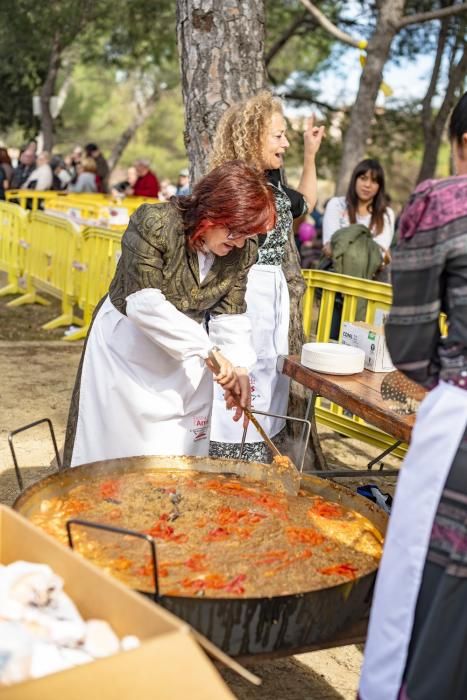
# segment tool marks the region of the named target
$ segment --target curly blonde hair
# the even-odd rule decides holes
[[[262,146],[266,129],[269,125],[274,113],[283,114],[282,102],[268,91],[264,90],[256,95],[229,108],[223,115],[218,124],[214,138],[213,147],[210,159],[210,169],[214,168],[229,160],[240,159],[261,170],[263,169],[262,160]]]

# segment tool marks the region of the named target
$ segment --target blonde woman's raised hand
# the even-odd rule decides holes
[[[306,121],[304,133],[304,146],[305,156],[313,157],[314,158],[320,147],[322,139],[325,135],[325,126],[315,126],[315,116],[311,115]]]

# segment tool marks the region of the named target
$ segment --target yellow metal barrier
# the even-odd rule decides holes
[[[85,221],[89,220],[96,221],[100,218],[101,204],[100,199],[94,198],[90,195],[68,194],[49,199],[46,206],[48,212],[52,211],[56,211],[68,216],[70,218]]]
[[[66,325],[83,323],[73,312],[73,307],[77,300],[77,286],[75,280],[75,262],[78,258],[80,243],[80,237],[78,229],[70,222],[62,218],[52,216],[36,211],[31,214],[31,218],[27,228],[28,247],[25,266],[26,288],[24,295],[10,302],[7,306],[16,307],[24,304],[39,303],[47,305],[51,303],[38,294],[40,290],[61,300],[62,312],[60,316],[45,324],[43,329],[51,329]]]
[[[376,309],[389,310],[392,302],[392,287],[388,284],[312,269],[314,270],[303,270],[302,273],[307,285],[304,300],[303,320],[306,339],[326,343],[329,339],[336,293],[343,295],[342,321],[355,321],[358,301],[362,299],[367,302],[365,320],[368,324],[374,322]],[[315,305],[315,293],[317,289],[322,290],[321,303]]]
[[[19,205],[4,201],[0,201],[0,269],[7,273],[9,283],[0,289],[0,296],[22,294],[24,290],[20,283],[25,269],[27,248],[26,231],[29,214],[23,209]]]
[[[4,193],[7,201],[14,201],[14,203],[18,203],[23,209],[28,209],[35,211],[42,208],[42,207],[49,200],[58,196],[56,191],[48,191],[24,190],[18,189],[16,190],[8,190]]]
[[[85,337],[88,331],[94,309],[99,301],[108,291],[121,251],[121,233],[98,227],[88,227],[82,231],[82,240],[80,273],[82,277],[80,287],[80,296],[77,303],[83,312],[83,327],[72,333],[65,336],[64,340],[71,341],[81,339]]]
[[[49,199],[46,204],[47,211],[57,211],[70,218],[80,225],[89,226],[107,227],[113,230],[121,231],[127,226],[129,216],[143,203],[158,203],[156,199],[133,197],[120,199],[101,194],[93,193],[77,194],[71,193],[65,195],[61,194],[55,198]]]
[[[336,293],[342,294],[343,299],[342,314],[340,330],[341,335],[343,321],[355,321],[359,299],[366,302],[365,322],[374,323],[376,309],[389,311],[392,301],[392,287],[388,284],[317,270],[304,270],[303,275],[307,285],[304,301],[304,310],[303,319],[306,341],[329,342]],[[372,427],[356,416],[345,415],[343,408],[319,398],[316,403],[316,417],[319,422],[342,434],[362,440],[383,450],[396,442],[394,438],[376,428]],[[406,446],[402,445],[392,453],[400,458],[405,454]],[[320,300],[316,294],[316,290],[320,290]]]

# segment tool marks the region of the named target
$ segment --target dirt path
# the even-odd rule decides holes
[[[63,444],[69,401],[80,356],[82,343],[69,344],[59,340],[49,340],[50,336],[37,328],[54,315],[54,309],[39,307],[21,307],[15,310],[5,307],[6,300],[0,298],[0,365],[1,387],[0,418],[0,502],[11,505],[18,492],[7,436],[9,431],[41,418],[48,417],[53,421],[59,447]],[[223,674],[236,696],[242,700],[301,700],[305,698],[316,700],[355,699],[362,656],[362,650],[355,645],[278,660],[248,664],[248,667],[263,678],[263,685],[257,688],[240,680],[228,671]],[[16,437],[19,465],[25,465],[24,474],[26,483],[33,482],[53,470],[54,455],[46,424]],[[324,429],[321,433],[326,454],[342,464],[362,468],[377,451],[359,442],[342,438]],[[59,331],[52,334],[56,337],[62,335]]]

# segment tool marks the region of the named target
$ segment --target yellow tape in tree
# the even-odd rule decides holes
[[[386,98],[393,95],[393,90],[386,82],[382,81],[379,88]],[[366,62],[367,58],[365,53],[361,52],[359,57],[360,63],[363,69]],[[362,48],[360,45],[366,40],[359,43],[359,47]]]

